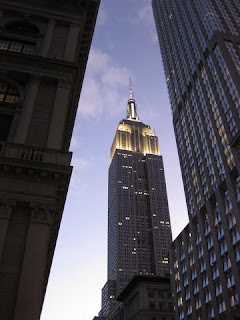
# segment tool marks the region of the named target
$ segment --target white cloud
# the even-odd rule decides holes
[[[109,55],[97,49],[92,48],[89,56],[87,68],[87,74],[90,73],[90,75],[94,75],[100,73],[102,73],[106,67],[110,64],[111,58]]]
[[[71,141],[70,150],[77,149],[79,147],[79,143],[77,138],[74,134],[74,132],[71,139]]]
[[[108,19],[108,15],[107,12],[103,6],[104,5],[101,5],[99,11],[97,19],[97,24],[98,26],[102,26],[106,23]]]
[[[89,159],[76,156],[73,156],[71,164],[73,167],[73,171],[70,184],[70,187],[72,194],[81,194],[87,189],[88,185],[87,183],[84,183],[82,182],[87,180],[83,180],[82,176],[91,168],[93,161],[94,160],[89,158]]]
[[[158,37],[157,33],[155,33],[152,38],[153,42],[157,43],[158,41]]]
[[[114,88],[118,88],[119,86],[126,85],[127,70],[124,68],[120,68],[115,66],[111,66],[111,64],[105,71],[102,76],[102,81],[106,87],[107,86]]]
[[[128,22],[131,22],[133,24],[140,25],[144,27],[145,31],[149,33],[150,40],[151,38],[154,43],[157,43],[158,39],[156,34],[156,30],[153,13],[152,8],[150,1],[149,1],[143,5],[142,3],[140,6],[141,7],[136,8],[136,13],[135,18],[132,19]],[[131,0],[134,1],[136,0]]]
[[[89,58],[87,69],[84,80],[82,93],[80,99],[78,113],[83,117],[88,118],[93,117],[95,118],[104,112],[108,113],[110,115],[114,115],[122,112],[122,106],[126,104],[126,95],[125,97],[121,94],[121,90],[127,89],[128,81],[130,73],[126,68],[118,65],[110,55],[92,47]]]
[[[146,25],[153,25],[154,23],[153,14],[152,9],[150,3],[148,3],[148,4],[140,9],[137,13],[138,18],[139,22],[140,22]]]
[[[96,81],[97,80],[93,77],[95,76],[86,75],[82,92],[79,104],[79,110],[78,108],[79,114],[80,114],[86,118],[91,117],[97,117],[101,112],[102,114],[103,104],[103,96],[101,90],[100,82]]]
[[[90,164],[90,162],[85,159],[74,156],[72,160],[71,165],[74,166],[75,169],[78,170],[83,170],[87,168]]]

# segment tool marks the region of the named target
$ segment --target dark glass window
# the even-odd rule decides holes
[[[7,25],[7,30],[20,33],[36,34],[40,33],[39,32],[38,28],[34,25],[26,21],[16,21]]]
[[[15,104],[13,103],[18,103],[20,94],[19,95],[19,91],[15,88],[8,84],[0,81],[0,102],[10,103]]]
[[[12,116],[4,115],[0,115],[0,141],[6,141],[8,137],[8,136],[11,126],[13,118]]]
[[[149,293],[149,297],[154,297],[154,292],[150,291]]]

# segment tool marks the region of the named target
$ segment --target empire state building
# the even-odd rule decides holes
[[[160,154],[157,136],[152,128],[141,121],[138,117],[136,103],[133,97],[132,86],[130,81],[130,97],[128,101],[127,118],[120,121],[111,147],[110,158],[108,196],[108,280],[102,291],[102,306],[101,315],[107,316],[115,302],[116,297],[130,281],[134,275],[165,276],[169,274],[168,248],[172,240],[171,235],[170,221],[166,188],[162,156]]]

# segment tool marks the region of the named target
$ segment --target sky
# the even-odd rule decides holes
[[[160,152],[163,157],[173,238],[177,236],[188,222],[187,213],[180,169],[173,129],[171,111],[166,84],[151,6],[150,0],[102,0],[96,25],[81,94],[70,150],[73,152],[72,164],[74,168],[63,215],[41,317],[41,320],[91,320],[99,313],[101,306],[101,290],[107,279],[107,206],[108,184],[108,169],[110,162],[110,149],[119,121],[126,117],[127,102],[129,97],[129,77],[131,77],[134,95],[137,104],[139,119],[154,128],[159,139]]]

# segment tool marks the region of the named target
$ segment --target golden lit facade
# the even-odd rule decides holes
[[[126,150],[135,152],[139,152],[144,155],[149,154],[160,155],[159,145],[158,142],[158,138],[155,134],[153,129],[149,126],[143,124],[139,121],[122,120],[119,124],[111,149],[111,162],[116,149],[122,150]]]

